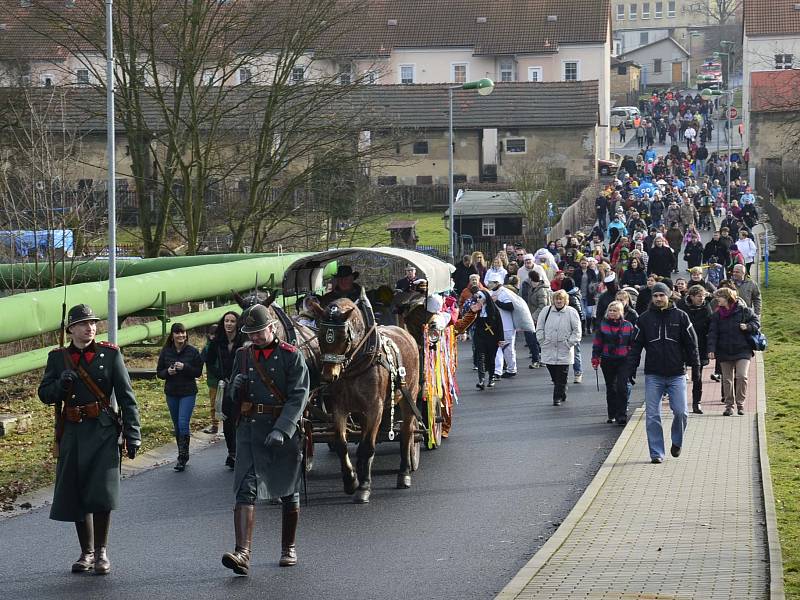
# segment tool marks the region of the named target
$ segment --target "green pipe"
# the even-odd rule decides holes
[[[289,254],[237,261],[230,263],[198,266],[124,277],[117,280],[118,296],[118,314],[122,317],[157,304],[161,292],[165,291],[168,304],[211,299],[229,295],[230,290],[243,291],[253,288],[257,277],[259,285],[280,289],[285,268],[294,261],[308,253]],[[61,307],[65,297],[64,286],[47,290],[21,294],[0,298],[0,313],[3,317],[3,326],[0,330],[0,343],[20,340],[60,329]],[[107,315],[107,282],[94,282],[66,286],[66,301],[68,306],[83,303],[90,305],[98,316],[104,319]]]
[[[77,259],[73,260],[69,259],[64,263],[58,262],[52,265],[45,261],[38,263],[17,263],[0,265],[0,289],[26,289],[39,286],[49,287],[51,265],[54,269],[54,285],[64,285],[64,277],[69,284],[108,280],[108,259],[87,260]],[[161,271],[195,266],[225,263],[273,256],[277,254],[226,254],[191,256],[163,257],[148,259],[137,259],[121,258],[117,260],[117,273],[119,277],[132,276]]]
[[[6,357],[0,359],[0,378],[5,378],[46,366],[48,354],[53,348],[45,348],[30,351]],[[242,311],[237,304],[230,304],[209,310],[172,317],[172,322],[181,322],[189,329],[205,326],[215,323],[229,310]],[[128,345],[148,339],[160,337],[162,332],[161,321],[157,320],[147,323],[123,328],[118,331],[118,342],[120,346]],[[107,339],[107,333],[97,336],[98,341]]]

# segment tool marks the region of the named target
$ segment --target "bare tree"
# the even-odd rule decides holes
[[[533,248],[542,246],[546,243],[547,233],[552,224],[550,218],[550,205],[557,205],[563,200],[566,189],[566,184],[563,178],[556,176],[554,170],[556,166],[552,160],[540,157],[534,157],[526,161],[518,163],[511,172],[511,184],[516,193],[519,209],[526,223],[524,238],[526,247]]]
[[[273,230],[281,230],[297,209],[295,199],[315,171],[358,158],[363,151],[356,142],[360,127],[354,113],[332,110],[373,75],[373,68],[356,72],[350,56],[338,52],[339,40],[356,29],[359,1],[344,3],[333,0],[241,0],[237,2],[122,0],[115,2],[114,36],[118,59],[115,73],[117,117],[126,135],[139,209],[139,224],[146,256],[156,256],[174,220],[190,254],[199,250],[207,224],[208,207],[217,189],[236,187],[244,192],[225,220],[235,250],[264,248]],[[89,76],[84,82],[104,92],[105,42],[103,32],[104,1],[89,0],[64,11],[63,3],[37,3],[24,22],[31,31],[59,45],[67,54],[77,58]]]
[[[69,175],[78,167],[83,139],[66,117],[64,92],[55,89],[34,91],[30,87],[6,90],[0,122],[0,152],[3,158],[0,173],[0,228],[17,232],[18,236],[33,235],[33,248],[25,248],[26,256],[19,256],[19,248],[10,250],[10,258],[32,262],[36,267],[33,281],[5,282],[7,287],[51,287],[63,279],[68,283],[72,267],[99,223],[105,207],[98,203],[88,189],[74,189],[69,182]],[[14,243],[13,235],[6,242]]]

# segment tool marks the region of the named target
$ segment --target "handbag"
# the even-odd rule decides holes
[[[748,343],[752,351],[765,351],[768,344],[767,337],[760,331],[753,334],[748,334]]]

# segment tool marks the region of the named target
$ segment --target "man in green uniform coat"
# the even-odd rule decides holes
[[[309,398],[309,375],[302,353],[295,347],[276,338],[273,329],[274,320],[270,320],[268,310],[259,304],[246,309],[242,315],[242,332],[248,335],[252,345],[237,350],[228,389],[234,409],[234,419],[238,419],[236,442],[234,527],[236,543],[234,552],[225,553],[222,558],[223,565],[240,575],[248,575],[254,518],[255,500],[282,499],[282,530],[280,566],[291,566],[297,563],[295,541],[299,512],[299,496],[303,451],[302,431],[298,425]]]
[[[64,404],[57,422],[58,458],[53,502],[50,514],[52,520],[75,522],[81,549],[81,556],[72,566],[72,572],[79,573],[92,570],[99,575],[109,573],[111,566],[107,554],[107,542],[111,511],[117,508],[119,492],[121,441],[129,458],[134,458],[141,441],[138,408],[121,352],[115,344],[95,341],[97,317],[88,305],[81,304],[70,308],[66,330],[72,337],[69,347],[51,350],[38,394],[44,404]]]

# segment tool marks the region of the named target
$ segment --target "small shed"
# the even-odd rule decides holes
[[[525,221],[523,212],[522,203],[518,194],[512,191],[466,191],[461,199],[455,203],[454,212],[454,219],[455,229],[459,237],[464,236],[470,236],[473,240],[484,243],[498,240],[516,240],[522,238],[528,225]],[[449,208],[444,214],[449,218]]]
[[[417,220],[396,220],[389,223],[386,228],[390,233],[390,244],[394,247],[414,250],[419,240],[416,230]]]

